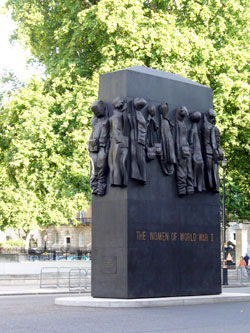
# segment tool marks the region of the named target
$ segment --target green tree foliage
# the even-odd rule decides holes
[[[85,98],[82,92],[72,89],[71,93],[64,92],[63,96],[50,86],[50,91],[46,93],[47,88],[44,83],[34,77],[28,84],[17,91],[12,92],[12,96],[2,107],[0,115],[0,141],[1,157],[0,161],[1,175],[0,208],[1,228],[7,227],[20,228],[27,232],[32,228],[49,224],[68,223],[69,219],[73,220],[77,211],[86,208],[89,198],[88,171],[88,162],[86,158],[88,129],[84,130],[89,118],[82,116],[82,102]],[[74,105],[79,99],[78,108]]]
[[[24,85],[18,80],[18,79],[15,74],[11,71],[3,70],[0,77],[0,99],[1,107],[4,102],[4,98],[6,98],[9,96],[11,96],[11,92],[14,90],[16,90],[16,91]]]
[[[18,27],[14,37],[22,41],[31,52],[35,59],[46,66],[47,76],[46,81],[40,85],[39,110],[39,119],[48,116],[52,122],[47,122],[49,127],[43,142],[51,142],[55,137],[60,139],[51,151],[52,156],[57,155],[56,166],[51,169],[69,175],[67,170],[68,165],[61,156],[71,156],[71,163],[78,165],[79,149],[83,149],[81,161],[87,162],[86,142],[90,116],[88,106],[97,96],[98,74],[134,65],[142,65],[178,74],[212,87],[214,94],[214,103],[222,136],[222,145],[229,160],[228,179],[228,207],[231,213],[243,219],[250,217],[245,207],[250,205],[249,172],[249,130],[250,126],[249,99],[249,77],[250,1],[243,0],[106,0],[8,0],[7,4]],[[44,174],[37,171],[38,165],[32,163],[27,166],[34,178],[38,193],[44,193]],[[22,98],[16,96],[14,100],[17,117],[22,109]],[[16,161],[13,149],[8,148],[5,153]],[[27,95],[33,83],[24,89],[23,94]],[[49,172],[50,177],[47,181],[62,179],[51,176],[53,172]],[[71,179],[66,176],[65,181],[69,182],[69,191],[75,187],[70,186]],[[27,110],[23,117],[25,122],[29,122]],[[14,175],[23,173],[17,166]],[[47,165],[42,162],[40,168],[51,168]],[[34,87],[31,95],[39,94]],[[33,160],[41,162],[40,156]],[[35,154],[36,148],[30,151]]]

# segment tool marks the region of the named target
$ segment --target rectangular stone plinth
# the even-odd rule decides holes
[[[221,292],[220,269],[220,232],[219,199],[218,193],[203,192],[183,197],[177,196],[175,175],[167,176],[163,174],[158,160],[154,160],[147,163],[147,185],[142,185],[130,179],[127,188],[113,187],[107,186],[107,193],[104,197],[93,196],[92,207],[92,297],[127,298],[137,298],[217,294]],[[118,96],[124,97],[130,100],[137,97],[142,97],[152,104],[158,105],[164,102],[169,102],[169,118],[174,119],[173,111],[177,106],[185,105],[190,112],[197,111],[203,113],[212,107],[212,93],[211,89],[176,75],[141,67],[133,67],[127,69],[102,75],[100,79],[100,86],[99,99],[110,104],[114,98]]]

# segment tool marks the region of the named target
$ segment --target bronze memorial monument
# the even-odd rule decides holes
[[[91,161],[92,215],[92,297],[127,298],[159,297],[216,294],[221,293],[220,262],[220,235],[219,180],[218,165],[224,154],[220,149],[220,134],[215,124],[216,114],[213,108],[212,89],[177,75],[142,67],[137,66],[101,75],[100,79],[99,98],[91,107],[93,112],[92,131],[89,143],[89,149]]]

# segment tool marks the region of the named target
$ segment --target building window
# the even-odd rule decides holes
[[[84,246],[84,232],[80,232],[79,239],[79,246],[82,247]]]
[[[33,234],[30,238],[29,243],[29,247],[32,248],[36,248],[37,246],[37,241],[35,240]]]
[[[70,233],[67,231],[65,240],[66,246],[70,246]]]
[[[57,244],[58,246],[59,242],[59,235],[57,231],[55,234],[55,244]]]
[[[84,211],[80,211],[80,222],[83,223],[84,221]]]

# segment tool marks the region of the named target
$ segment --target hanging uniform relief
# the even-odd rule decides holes
[[[125,119],[126,115],[127,105],[126,101],[119,97],[118,97],[113,100],[112,104],[113,108],[113,115],[109,118],[110,128],[110,147],[108,159],[110,172],[110,184],[118,186],[127,186],[128,180],[127,167],[128,145],[129,138],[125,134]]]
[[[97,101],[92,104],[91,108],[95,116],[91,119],[92,131],[89,141],[89,151],[91,163],[91,170],[90,181],[92,192],[93,194],[104,195],[106,190],[107,163],[108,150],[109,130],[109,120],[107,114],[107,109],[105,103],[102,101]]]
[[[130,131],[130,136],[131,140],[130,144],[131,160],[131,178],[145,184],[146,182],[146,167],[145,148],[146,144],[147,124],[145,119],[141,112],[141,110],[145,107],[147,103],[144,99],[140,98],[135,98],[131,104],[131,109],[128,113],[128,117],[130,125],[131,130]]]
[[[162,152],[160,162],[162,170],[166,175],[170,175],[174,173],[174,168],[176,164],[176,158],[175,151],[174,142],[172,134],[172,129],[174,126],[167,117],[168,111],[168,105],[169,104],[165,103],[159,106],[160,114],[160,124],[161,144],[161,148]]]
[[[204,149],[205,170],[205,174],[206,186],[209,191],[219,192],[219,171],[218,167],[219,161],[223,159],[224,153],[219,149],[220,145],[220,135],[219,131],[215,125],[216,121],[216,114],[214,110],[210,109],[204,116],[203,128],[202,129]]]
[[[215,125],[216,119],[216,112],[212,108],[202,117],[201,112],[197,111],[189,112],[185,106],[180,106],[171,111],[174,121],[169,118],[169,106],[167,102],[158,105],[150,104],[143,98],[136,98],[129,100],[117,96],[112,102],[112,112],[108,115],[108,104],[101,101],[94,102],[91,108],[94,114],[92,121],[92,131],[89,143],[89,150],[91,162],[91,174],[90,181],[93,195],[105,195],[108,172],[110,186],[126,187],[130,178],[142,185],[147,183],[147,163],[153,160],[158,159],[163,173],[167,176],[175,175],[178,196],[184,196],[197,192],[208,191],[219,192],[219,180],[218,165],[224,154],[220,149],[220,133]]]
[[[195,112],[191,114],[190,115],[190,119],[192,123],[191,130],[190,128],[189,141],[190,149],[192,162],[193,178],[193,185],[195,190],[199,192],[201,192],[205,190],[204,172],[204,164],[202,154],[198,124],[201,119],[201,113],[199,112]]]
[[[147,128],[146,143],[146,147],[147,157],[150,161],[156,158],[156,155],[161,155],[161,146],[159,136],[159,127],[156,120],[156,112],[157,110],[155,105],[152,105],[147,108]]]

